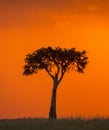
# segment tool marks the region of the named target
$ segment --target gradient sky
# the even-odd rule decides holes
[[[109,0],[0,0],[0,75],[0,118],[9,118],[32,117],[48,117],[51,95],[52,85],[52,81],[45,71],[41,71],[36,75],[26,77],[22,75],[25,55],[41,47],[54,46],[52,47],[59,46],[63,48],[70,48],[75,47],[79,50],[87,50],[89,58],[89,63],[86,69],[84,74],[78,74],[74,72],[68,73],[65,76],[58,89],[57,94],[57,113],[58,117],[69,117],[77,115],[88,116],[109,116],[109,60]]]

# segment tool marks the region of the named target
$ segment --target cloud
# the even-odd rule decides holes
[[[85,7],[86,9],[91,6],[98,6],[102,8],[100,9],[103,9],[108,8],[109,4],[109,0],[0,0],[0,4],[1,6],[20,7],[24,8],[29,7],[33,7],[40,8],[42,10],[47,9],[53,11],[53,10],[56,11],[72,11],[70,12],[76,11],[80,9],[80,11],[84,11]]]
[[[35,7],[34,9],[34,4],[29,5],[29,3],[26,3],[26,6],[23,2],[22,4],[20,3],[8,3],[8,0],[6,3],[2,3],[2,7],[0,4],[1,8],[0,6],[0,28],[23,28],[21,27],[25,28],[30,27],[30,28],[32,27],[37,28],[35,27],[40,28],[54,28],[56,23],[55,22],[55,21],[51,15],[48,14],[50,13],[44,13],[44,11],[40,10],[41,9]]]
[[[55,26],[56,22],[55,18],[53,17],[56,15],[72,15],[76,14],[81,15],[91,15],[89,14],[98,15],[104,15],[108,16],[109,12],[108,5],[109,7],[109,0],[0,0],[0,27],[27,27],[31,26],[44,27],[51,28]]]
[[[19,12],[14,10],[14,14],[12,11],[7,12],[9,13],[4,12],[1,16],[0,14],[1,21],[0,19],[0,27],[3,28],[1,27],[5,28],[3,27],[8,28],[28,28],[26,27],[31,28],[31,27],[34,28],[54,28],[56,23],[55,24],[55,20],[49,15],[41,13],[34,12],[20,11]]]

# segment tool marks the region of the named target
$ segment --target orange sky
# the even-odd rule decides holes
[[[65,76],[58,89],[57,94],[57,113],[58,117],[70,117],[74,115],[91,116],[109,116],[109,60],[109,0],[46,0],[26,0],[26,2],[23,0],[1,0],[0,3],[0,75],[0,118],[9,118],[32,117],[48,117],[48,115],[50,104],[52,85],[52,80],[45,71],[41,71],[36,75],[26,77],[22,75],[25,55],[41,47],[54,46],[52,47],[58,46],[68,48],[76,47],[79,50],[87,50],[90,62],[87,67],[84,74],[78,74],[74,72],[68,73]]]

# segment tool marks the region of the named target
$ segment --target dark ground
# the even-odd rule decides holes
[[[0,120],[0,130],[109,130],[109,118],[105,119],[101,118],[85,119],[78,118],[70,119],[60,119],[56,120],[42,119],[34,119],[28,118],[30,119],[22,119],[6,120]]]

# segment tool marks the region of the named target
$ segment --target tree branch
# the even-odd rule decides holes
[[[58,79],[58,75],[60,71],[60,66],[59,68],[58,62],[57,64],[54,60],[54,62],[57,68],[57,73],[56,71],[55,77],[56,75]]]
[[[59,84],[61,80],[62,80],[65,73],[65,71],[63,71],[61,76],[59,80],[58,79]]]
[[[47,68],[45,69],[52,79],[54,80],[55,78],[49,71]]]

